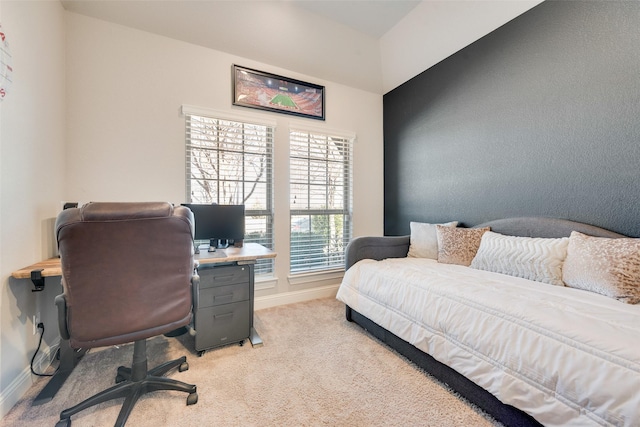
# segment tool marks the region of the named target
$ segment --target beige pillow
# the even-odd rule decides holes
[[[562,266],[566,256],[569,238],[541,238],[521,237],[505,235],[493,232],[487,232],[482,236],[480,246],[470,266],[477,269],[495,272],[559,286],[564,286],[562,279]]]
[[[422,258],[437,259],[438,255],[438,248],[436,230],[436,224],[415,222],[410,222],[411,235],[410,236],[410,244],[408,253],[408,257]],[[450,227],[456,227],[458,223],[456,220],[449,223],[437,224]]]
[[[436,227],[438,246],[438,262],[450,264],[457,264],[466,266],[470,265],[478,250],[481,240],[483,234],[490,230],[490,227],[480,228],[456,228],[437,225]]]
[[[629,304],[640,304],[640,239],[634,238],[604,238],[594,237],[573,231],[570,236],[567,256],[563,268],[563,280],[567,286],[597,293],[608,296]]]

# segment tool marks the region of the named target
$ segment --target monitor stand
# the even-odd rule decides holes
[[[209,243],[208,252],[216,252],[217,249],[225,249],[229,247],[230,246],[229,241],[228,239],[210,239]],[[199,255],[200,251],[199,245],[194,243],[194,253]]]
[[[220,249],[225,249],[229,247],[229,240],[227,239],[217,239],[217,248]]]

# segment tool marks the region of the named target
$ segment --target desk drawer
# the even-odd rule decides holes
[[[197,311],[195,319],[195,328],[196,332],[195,341],[195,347],[197,351],[200,351],[215,347],[242,341],[250,336],[251,320],[250,301],[243,301],[243,302],[221,305],[213,307],[208,307]]]
[[[249,272],[250,268],[247,266],[240,266],[234,265],[232,266],[219,266],[211,268],[202,268],[198,270],[200,278],[200,289],[224,286],[241,283],[249,283],[250,276]]]
[[[225,304],[233,303],[250,299],[248,282],[247,282],[224,286],[220,286],[205,288],[200,288],[198,304],[200,308],[209,307]]]

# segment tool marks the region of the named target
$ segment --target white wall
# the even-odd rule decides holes
[[[65,143],[65,67],[64,11],[58,2],[41,1],[1,1],[0,6],[0,19],[8,40],[13,58],[13,82],[9,94],[0,104],[0,308],[0,416],[4,415],[32,383],[29,364],[37,344],[37,337],[32,334],[32,316],[37,311],[42,311],[42,320],[46,324],[45,347],[55,342],[57,334],[53,316],[53,298],[60,290],[59,279],[47,279],[45,293],[32,293],[30,281],[11,279],[11,272],[54,255],[53,222],[64,194]]]
[[[277,123],[274,152],[276,231],[276,281],[256,285],[259,308],[261,296],[288,293],[340,283],[335,277],[313,277],[298,284],[290,284],[288,279],[288,130],[291,123],[303,123],[311,127],[356,132],[354,180],[354,235],[381,234],[383,222],[383,168],[382,96],[273,67],[218,51],[68,12],[67,25],[68,145],[66,195],[71,200],[91,201],[164,200],[176,203],[185,202],[185,122],[178,112],[182,104],[208,108],[225,113],[266,119]],[[232,80],[231,67],[233,63],[326,86],[326,122],[232,106]]]

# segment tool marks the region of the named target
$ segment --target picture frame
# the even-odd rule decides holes
[[[323,86],[240,66],[233,64],[233,105],[292,115],[319,120],[325,120],[325,87]]]

